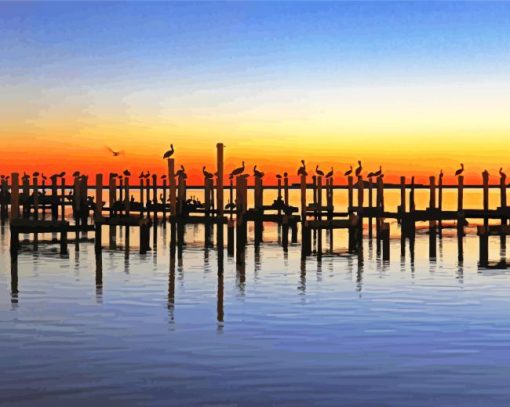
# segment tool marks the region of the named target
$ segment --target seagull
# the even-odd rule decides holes
[[[464,164],[462,163],[460,164],[461,168],[460,168],[455,172],[455,176],[459,176],[463,173],[464,169]]]
[[[111,148],[108,146],[106,146],[106,149],[114,156],[112,157],[117,157],[123,152],[121,151],[115,151]]]
[[[172,143],[170,146],[171,147],[170,150],[166,151],[163,156],[163,159],[167,159],[171,157],[174,153],[174,148]]]

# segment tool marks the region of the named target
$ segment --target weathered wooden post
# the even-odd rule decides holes
[[[162,209],[163,215],[162,213],[163,219],[163,224],[166,225],[167,215],[166,216],[167,208],[167,180],[165,176],[163,179],[162,186],[163,190],[162,195]]]
[[[30,210],[30,204],[29,199],[30,195],[29,186],[29,176],[25,174],[22,179],[22,201],[23,217],[26,218],[29,216]]]
[[[61,180],[61,198],[60,202],[61,206],[61,220],[64,221],[65,219],[65,177],[62,177]]]
[[[176,212],[177,208],[176,197],[176,192],[175,169],[175,163],[173,158],[169,158],[167,161],[168,167],[169,192],[170,198],[170,210],[171,214],[170,219],[170,225],[171,229],[170,238],[171,258],[175,258],[176,236]]]
[[[436,199],[435,192],[435,176],[430,176],[429,179],[430,198],[429,199],[429,208],[431,215],[432,219],[429,220],[429,250],[430,258],[436,258],[436,252],[437,254],[436,245],[436,225],[435,212],[436,202],[435,197]]]
[[[348,179],[348,212],[351,212],[354,205],[353,202],[353,178],[352,176],[348,176],[347,181]]]
[[[438,208],[440,215],[442,215],[443,205],[443,172],[441,171],[438,178]],[[442,231],[442,220],[440,217],[438,226],[440,235],[441,237]]]
[[[32,184],[33,208],[34,212],[33,216],[37,221],[39,213],[39,200],[38,181],[38,177],[33,175]]]
[[[479,265],[482,267],[486,267],[488,264],[488,245],[489,235],[487,226],[478,226],[477,231],[479,238]]]
[[[155,226],[158,222],[158,200],[157,179],[157,174],[152,174],[152,192],[153,212],[153,220]]]
[[[112,216],[114,215],[116,211],[114,210],[116,199],[116,180],[114,175],[110,173],[109,178],[109,201],[110,215]]]
[[[488,222],[489,200],[489,174],[487,170],[484,170],[482,174],[483,184],[483,200],[484,222],[484,226],[488,227]]]
[[[126,215],[129,216],[130,214],[130,193],[129,180],[129,176],[126,175],[124,178],[125,201],[124,203],[125,211]]]
[[[289,206],[289,187],[288,178],[288,174],[286,171],[284,174],[284,202],[286,206]]]
[[[369,209],[368,224],[368,231],[369,239],[372,239],[373,235],[372,227],[373,227],[372,223],[373,219],[372,220],[373,212],[372,214],[373,204],[373,194],[372,190],[373,188],[372,181],[372,177],[368,177],[368,205]],[[376,215],[376,226],[377,230],[379,229],[378,222],[378,218]]]
[[[247,184],[246,176],[238,176],[236,179],[236,200],[237,204],[236,225],[236,251],[237,255],[236,257],[237,261],[244,261],[244,253],[246,241],[246,221],[245,217],[246,211],[246,182]]]
[[[95,196],[96,204],[94,210],[94,216],[96,219],[102,217],[103,199],[103,174],[96,174],[96,179],[95,183],[96,183],[95,189],[96,187]]]
[[[506,185],[506,174],[500,171],[500,203],[501,209],[505,214],[506,212],[507,206]],[[506,225],[507,223],[507,217],[503,215],[501,221],[501,225]]]
[[[322,176],[316,176],[316,207],[318,211],[318,219],[321,220],[322,216],[321,217],[323,207],[322,204]]]
[[[140,200],[140,216],[142,219],[145,209],[145,195],[144,181],[144,177],[143,170],[139,177]]]
[[[58,219],[58,198],[57,175],[53,175],[50,177],[51,183],[51,190],[52,194],[51,205],[51,217],[54,222]]]
[[[224,147],[223,143],[218,143],[217,146],[217,192],[216,196],[217,202],[217,213],[219,217],[223,217],[224,205],[223,187],[224,167]]]
[[[254,192],[254,200],[256,217],[255,224],[255,243],[257,247],[263,239],[263,224],[262,219],[264,211],[263,210],[263,184],[262,177],[257,177],[256,175],[255,179]]]
[[[463,184],[464,178],[461,174],[459,177],[458,175],[458,195],[457,199],[458,205],[457,204],[458,208],[457,210],[460,212],[463,211]]]
[[[358,227],[359,229],[358,234],[361,239],[363,235],[363,218],[364,190],[364,182],[362,176],[360,175],[357,180],[358,200],[358,208],[357,212],[358,216]]]
[[[1,183],[0,201],[1,201],[0,215],[2,223],[7,219],[8,215],[8,186],[6,178],[2,178]]]
[[[14,220],[19,218],[19,174],[17,173],[12,173],[11,176],[11,203],[10,220]]]

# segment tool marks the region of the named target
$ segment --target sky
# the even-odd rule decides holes
[[[387,180],[396,180],[402,175],[414,175],[424,180],[444,169],[446,181],[453,180],[453,173],[464,161],[468,180],[479,181],[485,167],[494,177],[501,167],[510,174],[510,3],[442,2],[334,2],[278,2],[78,3],[0,3],[0,172],[78,170],[90,174],[126,169],[164,172],[167,166],[161,155],[174,143],[176,164],[184,164],[192,181],[200,181],[202,164],[214,171],[216,142],[226,143],[226,172],[245,161],[250,171],[255,163],[272,181],[276,173],[286,170],[293,175],[303,157],[311,170],[318,164],[324,170],[335,169],[335,182],[345,182],[341,174],[360,159],[368,172],[383,166]],[[124,151],[119,157],[112,157],[105,146]]]

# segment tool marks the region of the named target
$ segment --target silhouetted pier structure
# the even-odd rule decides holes
[[[402,252],[404,256],[406,242],[413,246],[418,223],[427,225],[429,238],[429,253],[431,260],[437,256],[437,239],[441,238],[443,228],[456,227],[459,247],[459,261],[463,260],[462,240],[468,220],[478,220],[482,222],[477,231],[480,241],[480,266],[489,265],[488,240],[490,236],[499,235],[503,246],[509,233],[508,219],[510,212],[506,197],[506,175],[500,171],[499,185],[490,185],[488,171],[482,172],[482,205],[478,208],[464,208],[464,178],[460,173],[457,177],[457,210],[445,210],[443,206],[443,174],[429,177],[428,185],[416,185],[413,177],[400,176],[400,184],[386,185],[381,170],[364,179],[361,172],[346,176],[346,186],[334,186],[332,170],[326,176],[320,171],[311,176],[306,173],[304,161],[297,182],[291,182],[288,173],[278,175],[276,185],[265,185],[263,173],[255,168],[253,176],[244,172],[244,165],[237,174],[232,173],[225,188],[224,147],[220,142],[216,149],[216,174],[210,173],[203,168],[203,202],[190,193],[184,166],[177,171],[174,157],[167,157],[167,172],[161,175],[142,172],[138,177],[138,183],[132,184],[130,171],[109,174],[105,184],[102,173],[96,175],[94,185],[90,185],[88,176],[75,171],[72,184],[66,186],[64,173],[52,175],[49,179],[37,172],[31,175],[14,173],[0,180],[0,217],[3,224],[9,219],[11,234],[11,252],[16,253],[20,246],[19,234],[32,234],[36,246],[39,234],[51,233],[54,241],[59,241],[63,255],[67,252],[68,234],[74,232],[77,251],[81,235],[93,231],[96,251],[101,253],[103,226],[109,227],[110,247],[114,247],[118,229],[125,229],[128,237],[130,228],[139,228],[139,252],[144,253],[151,249],[151,227],[153,231],[152,246],[157,248],[156,227],[170,225],[170,244],[173,255],[181,256],[185,243],[186,224],[203,224],[205,245],[222,251],[224,247],[224,233],[226,228],[227,252],[242,263],[246,245],[250,243],[248,236],[248,223],[253,222],[255,248],[264,242],[264,223],[275,222],[279,229],[279,243],[286,252],[290,244],[298,244],[299,227],[301,231],[301,252],[303,259],[315,253],[319,257],[326,252],[333,253],[333,230],[345,229],[349,238],[346,243],[348,253],[356,253],[361,250],[365,229],[369,239],[373,238],[374,228],[378,252],[384,260],[390,260],[390,221],[399,225]],[[400,203],[396,210],[390,211],[385,207],[385,190],[400,188]],[[417,208],[414,195],[417,188],[429,190],[428,207]],[[347,189],[347,205],[341,209],[334,206],[334,195],[340,189]],[[500,206],[489,210],[489,188],[498,188],[500,192]],[[299,206],[291,206],[289,199],[289,189],[299,189],[301,197]],[[269,189],[277,189],[277,197],[270,205],[264,203],[264,192]],[[249,205],[249,190],[253,190],[253,206]],[[307,195],[311,190],[313,198],[308,203]],[[330,249],[325,249],[324,232]],[[225,206],[225,194],[228,200]]]

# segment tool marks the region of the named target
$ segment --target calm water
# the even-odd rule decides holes
[[[338,231],[333,242],[336,255],[300,261],[300,246],[292,246],[286,255],[277,244],[277,228],[267,225],[264,243],[257,254],[253,245],[248,246],[244,267],[226,255],[219,278],[217,251],[203,248],[203,229],[189,226],[185,235],[188,243],[181,259],[170,262],[168,230],[158,229],[158,250],[139,256],[135,232],[131,236],[131,251],[125,250],[123,232],[119,232],[116,250],[104,250],[100,263],[96,260],[92,243],[81,243],[79,253],[70,244],[69,257],[60,258],[57,245],[41,244],[37,252],[28,244],[20,254],[17,263],[17,292],[13,293],[10,256],[8,226],[0,237],[0,405],[88,405],[109,400],[109,405],[329,405],[366,406],[509,405],[510,399],[510,276],[506,270],[479,270],[477,266],[478,242],[474,234],[464,237],[464,263],[457,262],[457,238],[447,233],[439,243],[437,260],[428,260],[428,235],[417,236],[414,263],[410,259],[408,247],[405,259],[400,258],[400,239],[391,240],[391,262],[383,263],[377,255],[375,246],[366,241],[362,257],[344,255],[347,235]],[[494,261],[505,255],[498,238],[491,242],[491,257]]]

